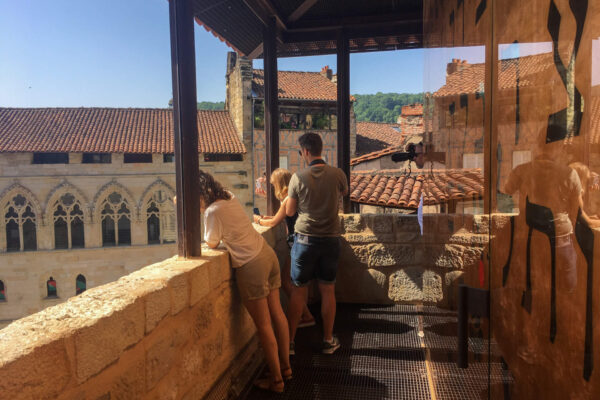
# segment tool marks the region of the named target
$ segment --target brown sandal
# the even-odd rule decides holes
[[[273,381],[269,378],[261,378],[254,381],[254,385],[260,389],[270,391],[276,393],[284,393],[284,380],[277,381]]]

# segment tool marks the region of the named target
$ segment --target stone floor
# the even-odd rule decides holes
[[[495,346],[483,338],[470,338],[470,364],[468,369],[456,368],[456,313],[433,307],[413,305],[373,306],[343,304],[338,306],[335,330],[343,346],[333,355],[326,356],[319,353],[320,337],[320,326],[299,330],[296,342],[296,356],[291,357],[295,378],[287,384],[283,395],[273,394],[254,388],[243,397],[247,400],[262,399],[362,399],[488,399],[488,383],[495,387],[493,393],[503,393],[503,399],[510,399],[512,380],[509,372],[504,368]],[[471,334],[477,336],[478,326],[471,326]],[[487,363],[488,351],[492,354],[492,363]]]

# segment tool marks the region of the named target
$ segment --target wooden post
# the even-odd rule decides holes
[[[343,30],[339,30],[337,37],[337,116],[338,120],[337,129],[337,161],[338,167],[342,169],[346,175],[349,188],[350,184],[350,75],[349,41]],[[343,200],[343,213],[350,213],[350,193]]]
[[[196,257],[201,255],[201,242],[202,236],[198,185],[199,165],[198,157],[197,100],[196,93],[194,31],[194,19],[191,0],[169,0],[169,6],[172,72],[174,145],[176,176],[178,253],[182,257]]]
[[[275,196],[270,180],[272,171],[279,167],[279,122],[278,99],[277,53],[276,42],[276,22],[275,17],[269,17],[268,24],[264,27],[263,34],[264,76],[264,91],[265,103],[264,107],[265,131],[265,138],[267,191],[267,215],[274,215],[279,203]]]

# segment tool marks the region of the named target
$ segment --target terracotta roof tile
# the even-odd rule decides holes
[[[106,108],[0,108],[0,152],[93,152],[174,153],[173,137],[172,109]],[[203,111],[198,111],[199,153],[223,153],[238,154],[247,152],[238,135],[228,111]]]
[[[337,101],[337,85],[319,72],[280,71],[278,71],[278,99],[295,100]],[[264,98],[264,70],[254,69],[253,71],[252,88],[254,95],[259,98]],[[351,96],[351,101],[355,101],[355,98]]]
[[[391,146],[395,146],[400,144],[403,142],[403,138],[400,132],[400,127],[398,124],[394,124],[374,122],[356,122],[357,142],[357,148],[356,153],[359,155],[370,153],[384,149]]]
[[[362,155],[362,156],[351,159],[350,164],[351,166],[359,164],[368,161],[373,160],[392,154],[396,152],[403,151],[404,137],[400,145],[384,148],[384,149]]]
[[[422,194],[425,205],[435,205],[445,203],[449,200],[458,200],[466,198],[479,199],[483,198],[483,177],[481,169],[466,169],[422,171],[406,174],[404,170],[396,170],[366,171],[353,171],[351,175],[350,192],[351,201],[366,204],[400,208],[417,209]]]
[[[504,89],[511,88],[516,86],[517,68],[519,73],[519,87],[523,87],[530,86],[534,80],[526,78],[553,67],[553,57],[552,53],[543,53],[541,54],[501,60],[498,62],[499,74],[499,89]],[[485,68],[485,64],[481,63],[477,64],[472,64],[462,63],[457,70],[446,77],[446,83],[439,90],[434,93],[434,97],[450,96],[483,91]]]

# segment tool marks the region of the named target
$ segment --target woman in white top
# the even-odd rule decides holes
[[[200,171],[199,177],[200,205],[204,213],[205,234],[204,238],[209,248],[216,248],[221,241],[229,251],[235,272],[237,286],[244,304],[256,325],[270,373],[268,378],[257,380],[256,385],[263,389],[281,393],[284,388],[284,379],[291,379],[292,371],[289,360],[289,338],[288,323],[280,304],[279,291],[281,283],[278,259],[274,252],[259,233],[255,230],[238,200],[208,173]]]

